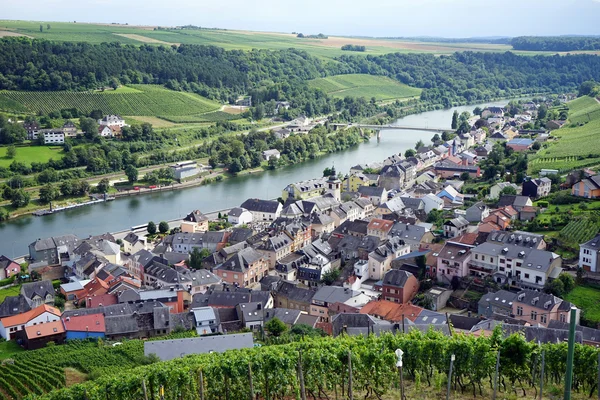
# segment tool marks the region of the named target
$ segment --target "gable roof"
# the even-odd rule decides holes
[[[25,327],[25,332],[28,339],[33,339],[60,334],[65,332],[65,329],[63,325],[62,321],[58,320],[59,321],[54,321]]]
[[[208,217],[206,217],[203,213],[198,210],[194,210],[183,219],[185,221],[190,222],[194,222],[198,223],[199,222],[208,221]]]
[[[373,300],[360,309],[360,314],[374,315],[388,321],[401,321],[405,318],[413,321],[419,316],[423,309],[408,303],[401,304],[386,300]]]
[[[12,316],[24,313],[32,309],[29,303],[23,295],[20,294],[16,296],[7,296],[1,304],[0,302],[0,319],[6,317]]]
[[[241,204],[241,208],[245,208],[249,211],[267,213],[276,213],[280,206],[282,205],[276,201],[258,199],[248,199]]]
[[[383,279],[383,285],[387,285],[396,287],[403,288],[410,277],[415,275],[407,271],[403,270],[391,269],[385,275]]]
[[[28,299],[32,299],[37,296],[44,298],[49,294],[53,296],[55,292],[51,281],[47,280],[35,282],[26,283],[21,286],[21,293]]]
[[[2,319],[2,324],[5,328],[10,326],[23,325],[35,318],[47,312],[60,317],[62,313],[58,309],[52,306],[46,305],[48,304],[44,304],[31,310],[24,313],[8,317]]]
[[[63,321],[66,331],[91,332],[106,332],[104,315],[101,312],[96,314],[92,314],[79,316],[74,316],[63,318]]]

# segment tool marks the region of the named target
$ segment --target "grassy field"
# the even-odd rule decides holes
[[[584,311],[584,314],[587,319],[597,323],[600,323],[600,289],[595,287],[582,285],[574,288],[571,292],[564,296],[564,299],[571,302]]]
[[[233,114],[222,111],[215,111],[207,113],[196,115],[174,116],[160,116],[161,119],[168,121],[171,123],[194,123],[209,122],[232,121],[241,119],[241,116],[237,114]]]
[[[377,101],[386,100],[399,99],[419,96],[422,89],[413,88],[386,77],[361,74],[350,74],[348,75],[338,75],[325,78],[321,78],[309,81],[309,85],[314,88],[320,89],[332,96],[337,98],[352,97],[364,97],[368,99],[375,97]]]
[[[3,341],[5,342],[0,342],[0,360],[2,360],[8,358],[17,353],[24,351],[24,349],[22,348],[13,341]]]
[[[365,55],[377,55],[395,52],[412,52],[442,54],[448,54],[458,51],[496,51],[503,52],[511,49],[511,46],[474,43],[436,43],[401,40],[331,36],[327,39],[301,39],[290,33],[256,32],[228,30],[156,30],[152,27],[129,26],[112,24],[95,24],[54,22],[50,23],[51,29],[47,29],[47,22],[15,21],[0,21],[0,31],[10,32],[11,35],[19,34],[35,38],[60,41],[84,41],[92,43],[111,42],[119,42],[129,44],[190,44],[213,45],[228,49],[246,50],[257,49],[269,49],[274,50],[292,48],[304,50],[318,57],[331,58],[344,54]],[[342,51],[340,47],[346,44],[363,45],[368,49],[364,52],[352,52]],[[44,31],[39,32],[41,24]]]
[[[1,99],[8,99],[20,104],[31,112],[36,113],[40,111],[47,113],[68,108],[76,108],[86,113],[96,109],[102,110],[104,114],[113,113],[124,115],[155,116],[160,114],[175,115],[188,115],[209,112],[220,108],[219,104],[196,94],[172,91],[157,85],[131,85],[126,91],[86,92],[36,92],[0,91],[0,106],[7,103]]]
[[[19,295],[21,286],[17,285],[18,286],[14,286],[0,290],[0,303],[2,303],[7,296],[15,296]]]
[[[39,162],[46,162],[52,159],[58,159],[62,158],[62,146],[25,146],[25,147],[16,147],[16,155],[14,159],[10,159],[6,157],[6,147],[0,147],[0,167],[9,167],[13,161],[19,161],[29,165],[32,161]]]
[[[557,169],[563,172],[578,168],[596,165],[600,164],[600,137],[598,133],[600,129],[600,103],[592,98],[585,96],[568,103],[569,111],[569,125],[551,132],[558,140],[554,142],[550,142],[535,155],[530,158],[529,167],[529,173],[535,173],[545,168],[552,169]]]

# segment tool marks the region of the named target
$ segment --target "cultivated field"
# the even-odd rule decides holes
[[[13,161],[19,161],[29,165],[33,162],[38,162],[43,163],[47,162],[51,159],[57,160],[62,158],[63,154],[62,150],[63,150],[62,146],[25,146],[23,147],[16,147],[16,155],[14,159],[10,159],[6,157],[6,147],[0,147],[0,167],[4,167],[8,168]]]
[[[188,123],[209,122],[213,122],[232,121],[237,120],[242,118],[239,114],[233,114],[222,111],[215,111],[207,113],[196,115],[172,116],[160,116],[160,118],[173,123]]]
[[[412,52],[442,54],[448,54],[458,51],[509,51],[512,46],[474,43],[435,43],[404,40],[328,36],[326,39],[297,38],[295,34],[287,33],[257,32],[226,30],[154,30],[155,27],[141,26],[130,26],[114,24],[99,24],[52,22],[48,31],[46,22],[16,21],[0,21],[0,29],[36,38],[61,41],[84,41],[92,43],[117,42],[132,44],[152,43],[157,44],[194,44],[213,45],[229,49],[249,50],[254,49],[269,49],[274,50],[292,48],[301,49],[321,58],[332,58],[343,54],[364,55],[376,55],[397,52]],[[340,47],[346,44],[366,46],[366,52],[352,52],[342,51]],[[42,24],[43,31],[39,32]]]
[[[8,107],[7,111],[20,111],[24,108],[33,113],[41,111],[45,113],[71,108],[76,108],[86,113],[96,109],[101,110],[105,113],[114,113],[122,115],[155,116],[160,114],[173,115],[189,115],[205,113],[218,109],[220,104],[195,94],[172,91],[156,85],[131,85],[134,91],[128,90],[121,92],[117,91],[97,92],[32,92],[4,91],[0,92],[0,106]],[[19,109],[12,109],[10,105],[14,103],[20,104]]]
[[[321,78],[309,81],[309,86],[322,90],[331,96],[339,98],[350,97],[364,97],[368,99],[375,97],[377,101],[398,99],[419,96],[422,90],[402,84],[387,77],[359,74],[351,74],[349,75],[338,75],[325,78]]]
[[[529,165],[529,173],[535,173],[544,168],[557,169],[562,172],[577,168],[591,166],[600,164],[600,128],[600,103],[592,98],[585,96],[568,103],[569,111],[569,125],[557,130],[552,131],[552,135],[557,137],[558,141],[548,143],[547,147],[539,151],[536,155],[531,157]]]
[[[600,322],[600,289],[592,286],[577,286],[563,298],[568,301],[574,304],[579,308],[585,310],[584,313],[585,318],[596,323]]]

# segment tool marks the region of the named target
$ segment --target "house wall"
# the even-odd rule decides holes
[[[5,327],[0,319],[0,336],[8,340],[13,339],[17,332],[22,331],[26,327],[41,324],[48,322],[58,321],[61,317],[48,312],[45,312],[40,315],[21,325]]]
[[[589,272],[598,272],[598,263],[599,253],[598,251],[581,246],[580,248],[579,263],[579,267],[583,269],[584,271]]]
[[[591,198],[599,198],[600,196],[600,189],[588,190],[586,192],[586,187],[584,183],[582,182],[578,182],[573,185],[571,194],[574,196],[580,197]]]
[[[66,340],[78,340],[105,338],[105,333],[103,332],[96,332],[76,331],[67,331],[66,336]]]
[[[458,262],[454,260],[448,260],[438,256],[437,263],[437,279],[442,282],[449,283],[455,275],[460,278],[466,276],[468,273],[468,264],[471,259],[471,255],[468,255],[462,262]]]

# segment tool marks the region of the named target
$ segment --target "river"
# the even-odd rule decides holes
[[[249,197],[274,198],[281,196],[282,189],[289,183],[321,176],[323,170],[334,165],[338,172],[347,173],[351,166],[361,163],[380,161],[395,153],[403,152],[420,140],[428,144],[434,135],[430,132],[393,130],[383,130],[380,142],[375,138],[354,148],[342,152],[331,154],[300,164],[265,172],[228,179],[214,184],[173,191],[121,198],[114,201],[75,209],[41,217],[27,216],[0,223],[0,253],[10,257],[15,257],[28,253],[28,244],[37,239],[71,233],[83,238],[93,234],[121,231],[152,220],[156,222],[181,218],[194,209],[206,212],[238,206]],[[396,121],[398,125],[419,127],[450,128],[451,118],[454,110],[471,112],[477,105],[470,105],[406,116]],[[508,100],[478,105],[482,107],[493,105],[506,105]]]

